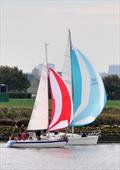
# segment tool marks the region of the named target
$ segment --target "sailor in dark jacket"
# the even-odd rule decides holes
[[[36,130],[35,132],[36,134],[37,140],[41,140],[41,130]]]

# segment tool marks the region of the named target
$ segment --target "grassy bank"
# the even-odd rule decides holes
[[[33,104],[34,104],[34,100],[32,99],[24,99],[26,100],[18,99],[10,99],[10,101],[8,102],[4,102],[0,103],[0,139],[8,139],[8,138],[11,134],[13,128],[16,122],[20,125],[23,123],[27,126],[32,110]],[[94,130],[98,127],[101,129],[101,133],[103,136],[106,135],[120,135],[120,126],[119,128],[120,122],[120,101],[108,101],[106,106],[102,112],[101,114],[91,125],[83,127],[76,127],[75,129],[76,133],[78,133],[84,130],[85,132],[85,130],[89,131]]]
[[[109,100],[109,102],[108,100],[105,108],[116,108],[120,109],[120,100]]]
[[[108,138],[109,136],[109,141],[107,142],[111,141],[109,142],[113,141],[114,142],[120,142],[120,129],[119,127],[105,126],[99,126],[99,130],[101,130],[100,138],[100,142],[101,144],[103,142],[107,140],[105,139],[101,140],[103,138]],[[14,127],[15,126],[5,125],[0,125],[0,140],[8,140],[12,133],[13,133]],[[75,128],[75,132],[78,133],[87,132],[87,133],[91,132],[90,133],[95,131],[98,130],[98,127],[90,126],[86,126],[88,127],[79,128]],[[115,141],[115,139],[117,137],[118,137],[117,141]],[[110,136],[113,138],[114,139],[111,139]],[[112,137],[115,137],[115,138],[114,138]]]
[[[24,108],[22,107],[27,108],[25,107],[29,108],[32,108],[34,103],[34,99],[9,99],[9,102],[0,102],[0,107],[19,107]],[[120,100],[112,101],[114,100],[109,100],[106,105],[105,108],[108,108],[106,109],[111,108],[116,108],[120,109]]]
[[[0,102],[0,107],[9,107],[10,109],[10,107],[14,108],[15,107],[24,108],[28,107],[26,108],[32,108],[34,103],[34,99],[9,99],[9,102]]]

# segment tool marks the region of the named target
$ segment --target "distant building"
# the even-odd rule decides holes
[[[27,78],[31,84],[32,79],[33,81],[34,75],[31,73],[25,73],[27,74]]]
[[[37,65],[37,66],[33,68],[32,73],[35,74],[40,75],[42,70],[42,65],[44,64],[41,64]],[[48,66],[54,69],[55,69],[55,64],[52,63],[48,63]]]
[[[102,79],[103,78],[109,75],[107,74],[109,73],[104,72],[99,74],[101,75]]]
[[[116,75],[120,76],[120,65],[109,65],[109,69],[108,73],[111,75]]]
[[[48,67],[49,66],[55,70],[55,64],[51,63],[48,63]]]
[[[38,65],[32,69],[32,73],[31,74],[27,74],[28,76],[28,80],[29,80],[31,85],[29,89],[28,88],[28,92],[33,93],[31,94],[36,94],[38,87],[39,82],[42,69],[42,64],[40,64]],[[55,64],[49,63],[48,65],[54,69],[55,69]]]

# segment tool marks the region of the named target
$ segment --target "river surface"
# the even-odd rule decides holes
[[[0,170],[120,170],[120,144],[101,144],[90,146],[67,146],[64,148],[34,149],[21,149],[5,148],[5,143],[1,143],[0,146]]]

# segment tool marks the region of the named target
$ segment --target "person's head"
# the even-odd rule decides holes
[[[15,125],[16,128],[18,128],[17,123]]]

